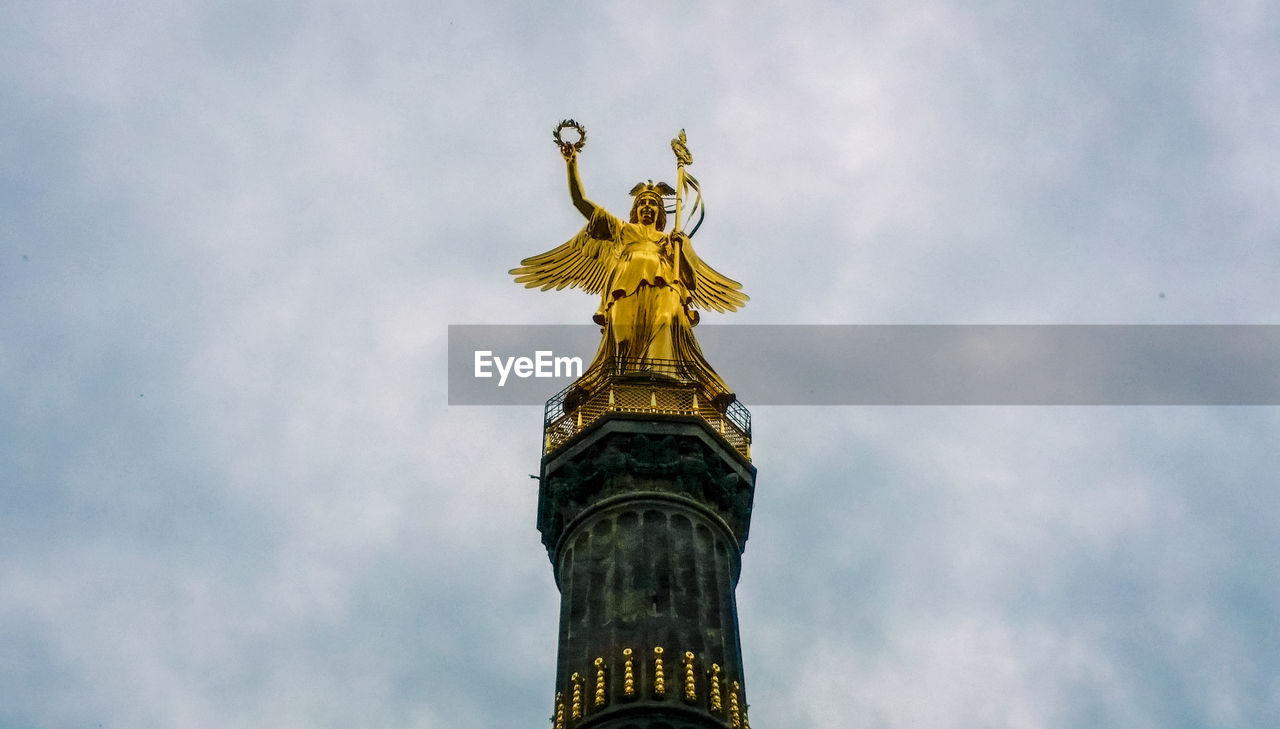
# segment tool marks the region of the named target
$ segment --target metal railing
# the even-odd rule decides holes
[[[729,392],[698,378],[689,363],[675,360],[644,359],[638,360],[615,358],[592,367],[582,377],[547,401],[544,413],[544,453],[552,453],[607,412],[654,413],[695,416],[707,423],[744,457],[750,458],[751,428],[750,412]]]

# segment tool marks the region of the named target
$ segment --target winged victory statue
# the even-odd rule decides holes
[[[748,299],[740,284],[716,271],[699,257],[690,242],[705,216],[698,182],[684,170],[692,161],[683,129],[671,145],[677,159],[677,186],[643,181],[631,188],[632,203],[628,220],[621,220],[585,196],[577,161],[586,139],[584,127],[568,119],[556,127],[554,137],[565,160],[570,200],[588,222],[574,237],[552,250],[525,259],[511,271],[517,283],[542,290],[576,288],[601,297],[592,319],[603,328],[600,346],[583,379],[605,370],[613,375],[646,372],[698,384],[723,403],[733,401],[732,392],[704,357],[692,331],[700,319],[699,308],[728,313],[739,309]],[[683,230],[681,219],[687,194],[697,194],[688,219],[699,216],[691,230]],[[577,130],[577,141],[562,140],[563,129]],[[667,231],[668,199],[676,220]]]

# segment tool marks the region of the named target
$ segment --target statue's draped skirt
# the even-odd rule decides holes
[[[643,283],[633,293],[614,297],[604,306],[604,333],[592,367],[606,366],[609,359],[614,358],[624,364],[622,372],[652,370],[677,377],[682,380],[695,381],[712,390],[714,394],[728,394],[730,390],[704,357],[694,335],[692,324],[684,303],[681,289],[675,286]]]

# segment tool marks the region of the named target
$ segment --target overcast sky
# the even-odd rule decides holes
[[[816,3],[72,2],[7,2],[0,11],[0,727],[149,729],[545,727],[552,710],[558,596],[534,522],[542,408],[448,406],[445,378],[447,324],[586,324],[596,301],[581,292],[540,293],[517,287],[506,270],[570,237],[580,227],[549,132],[565,116],[584,122],[591,135],[581,163],[588,196],[621,215],[635,181],[675,177],[668,140],[684,127],[709,211],[698,252],[753,296],[743,312],[704,317],[714,324],[1280,324],[1280,9],[1260,0],[1059,3],[922,1]],[[973,407],[754,407],[757,495],[738,596],[749,703],[754,727],[1144,729],[1269,727],[1280,714],[1280,461],[1276,407]]]

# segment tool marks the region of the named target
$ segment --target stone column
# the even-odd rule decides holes
[[[749,524],[756,469],[701,419],[675,415],[611,413],[543,460],[538,521],[562,597],[554,729],[748,728],[735,594]]]

